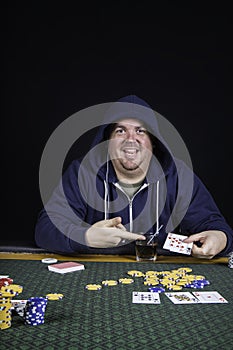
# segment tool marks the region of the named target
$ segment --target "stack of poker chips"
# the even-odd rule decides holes
[[[11,327],[11,309],[12,305],[11,303],[11,299],[13,296],[11,293],[7,292],[0,292],[0,329],[2,330]]]
[[[40,325],[44,323],[44,317],[47,304],[48,300],[47,298],[39,297],[31,297],[31,298],[27,300],[27,303],[25,308],[24,319],[26,325],[37,326],[35,325]]]
[[[23,288],[22,287],[18,285],[12,284],[13,280],[8,278],[5,278],[1,279],[0,300],[0,329],[6,329],[10,327],[11,327],[12,313],[11,314],[12,302],[12,298],[22,292]]]
[[[233,253],[232,251],[229,255],[228,260],[228,266],[229,268],[233,268]]]

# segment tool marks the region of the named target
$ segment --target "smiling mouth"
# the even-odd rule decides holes
[[[139,151],[138,149],[132,148],[125,148],[122,150],[124,154],[127,159],[134,159]]]

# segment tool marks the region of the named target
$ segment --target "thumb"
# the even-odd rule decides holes
[[[195,234],[191,235],[187,238],[182,241],[185,243],[189,243],[198,242],[200,240],[201,236],[200,234]]]

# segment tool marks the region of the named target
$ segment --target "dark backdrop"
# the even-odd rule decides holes
[[[230,8],[214,5],[204,7],[203,3],[193,2],[184,6],[173,1],[158,6],[155,0],[153,8],[150,2],[123,1],[101,2],[94,5],[87,0],[86,5],[71,6],[64,3],[44,6],[39,3],[30,5],[2,5],[2,80],[3,94],[2,105],[1,170],[3,177],[1,189],[2,214],[1,219],[1,240],[33,240],[34,227],[38,213],[42,206],[39,190],[38,173],[41,155],[46,142],[56,127],[69,116],[82,109],[96,104],[110,102],[129,94],[135,94],[146,100],[152,108],[171,121],[183,138],[190,152],[195,171],[208,187],[229,223],[233,226],[232,205],[233,184],[232,155],[232,33],[232,20]]]

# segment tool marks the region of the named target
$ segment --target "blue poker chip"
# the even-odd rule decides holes
[[[147,289],[151,292],[161,293],[166,291],[165,290],[165,289],[161,287],[151,287]]]
[[[185,285],[185,288],[189,288],[200,289],[204,288],[204,285],[203,284],[199,284],[191,283],[193,284],[189,284]]]

